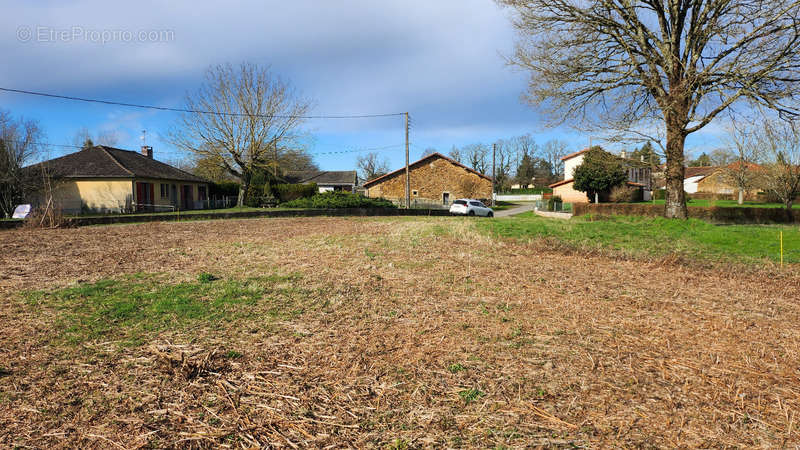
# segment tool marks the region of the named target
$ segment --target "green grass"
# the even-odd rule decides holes
[[[256,315],[265,319],[286,319],[301,314],[311,303],[312,293],[294,286],[300,275],[273,275],[236,280],[209,279],[208,274],[201,274],[196,281],[171,284],[162,276],[140,274],[119,279],[77,284],[72,287],[51,291],[35,291],[22,293],[24,299],[31,307],[53,309],[59,319],[55,329],[64,331],[61,337],[74,344],[92,340],[120,340],[132,345],[141,342],[145,336],[165,330],[184,329],[199,323],[223,325],[227,322]]]
[[[600,220],[591,216],[574,217],[570,220],[545,219],[529,212],[513,217],[475,223],[480,229],[493,235],[523,240],[542,238],[555,238],[577,248],[595,249],[599,248],[616,250],[636,256],[662,256],[676,254],[707,261],[719,260],[752,263],[768,260],[780,261],[779,233],[783,230],[784,250],[784,263],[800,263],[800,228],[796,226],[756,225],[714,225],[697,219],[679,220],[625,216],[614,216]]]
[[[745,201],[741,206],[734,200],[720,200],[698,199],[690,199],[687,203],[688,206],[709,207],[734,207],[757,208],[783,208],[785,205],[778,203],[767,203],[751,201]],[[645,202],[648,203],[663,205],[665,201],[663,200],[655,200],[651,202]],[[800,204],[793,205],[793,209],[800,209]]]

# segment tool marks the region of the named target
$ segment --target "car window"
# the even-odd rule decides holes
[[[481,202],[477,202],[477,206],[483,207],[485,208],[486,206]]]
[[[462,200],[457,200],[453,203],[459,205],[466,205],[467,203],[466,201]]]
[[[471,206],[480,206],[482,205],[478,202],[473,201],[469,202]]]

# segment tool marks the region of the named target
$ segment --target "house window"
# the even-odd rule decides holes
[[[160,197],[163,199],[167,199],[169,196],[169,185],[167,184],[162,183],[161,185],[160,183]]]

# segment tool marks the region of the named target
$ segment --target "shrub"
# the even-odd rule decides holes
[[[654,192],[654,199],[659,200],[665,200],[666,196],[666,190],[664,189],[656,189]]]
[[[551,197],[550,197],[547,202],[547,210],[550,211],[555,211],[556,209],[556,204],[563,204],[561,196],[555,195]]]
[[[641,195],[641,191],[639,189],[629,186],[621,185],[623,186],[617,186],[613,188],[610,193],[610,201],[614,203],[632,203],[640,200]]]
[[[309,198],[301,198],[280,204],[284,207],[297,208],[332,209],[345,208],[397,208],[394,204],[388,200],[381,198],[371,198],[365,197],[359,194],[354,194],[346,192],[328,192],[317,194]]]
[[[271,185],[270,188],[271,194],[281,203],[303,198],[309,198],[318,193],[318,188],[316,183],[311,183],[309,184],[283,184]]]

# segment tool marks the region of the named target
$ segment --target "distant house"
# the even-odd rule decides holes
[[[119,149],[106,146],[94,146],[67,155],[30,166],[25,169],[34,173],[46,173],[52,181],[53,203],[69,214],[92,213],[117,213],[137,211],[169,211],[173,209],[198,209],[203,207],[208,198],[208,183],[203,179],[154,159],[152,147],[144,146],[140,152]],[[28,201],[36,205],[45,202],[43,192]]]
[[[316,183],[320,192],[340,191],[355,192],[356,186],[358,186],[358,177],[356,171],[303,171],[299,172],[291,172],[285,177],[288,182],[294,184],[301,184]]]
[[[564,202],[571,203],[587,203],[589,200],[586,193],[574,189],[574,173],[576,168],[583,163],[584,156],[590,150],[588,148],[565,156],[560,159],[564,162],[564,180],[550,185],[549,187],[553,189],[553,195],[561,197]],[[651,168],[647,163],[628,158],[624,151],[619,158],[627,169],[628,175],[627,185],[642,190],[642,198],[645,200],[650,200],[653,187],[652,174]]]
[[[732,170],[738,167],[739,162],[735,162],[723,167],[715,166],[689,167],[685,167],[684,178],[684,189],[687,193],[692,194],[699,193],[704,194],[727,195],[738,194],[738,188],[732,184],[726,175],[725,171],[729,169]],[[758,171],[763,168],[755,163],[747,163],[748,170],[754,171]],[[756,194],[759,189],[752,189],[751,191],[745,192],[745,196],[750,196]]]
[[[411,202],[421,204],[436,204],[444,206],[450,205],[455,199],[464,198],[490,199],[492,194],[492,178],[463,165],[439,153],[433,153],[409,165],[409,186]],[[364,183],[365,195],[369,197],[382,197],[399,204],[405,203],[406,182],[405,167],[392,172]]]
[[[720,168],[709,166],[703,166],[699,167],[686,167],[684,171],[684,191],[691,194],[697,193],[699,188],[698,183],[709,175],[717,171]]]

